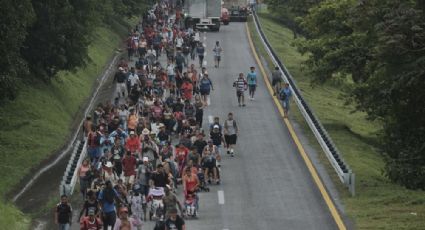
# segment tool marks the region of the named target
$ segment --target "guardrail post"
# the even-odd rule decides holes
[[[350,179],[349,190],[352,196],[355,196],[355,173],[352,173],[350,169]]]

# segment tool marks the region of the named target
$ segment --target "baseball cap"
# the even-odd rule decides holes
[[[147,157],[143,157],[142,161],[143,159],[143,162],[145,162],[149,161],[149,158]]]
[[[213,128],[217,128],[218,130],[219,126],[218,125],[214,125]]]

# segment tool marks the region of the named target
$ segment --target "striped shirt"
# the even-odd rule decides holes
[[[234,87],[235,87],[237,91],[242,92],[240,91],[244,91],[246,90],[246,86],[247,84],[245,80],[246,79],[240,78],[238,78],[234,83]]]

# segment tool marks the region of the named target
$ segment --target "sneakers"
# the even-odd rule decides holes
[[[230,154],[230,150],[227,150],[227,154]]]
[[[231,157],[234,157],[234,153],[231,153]]]

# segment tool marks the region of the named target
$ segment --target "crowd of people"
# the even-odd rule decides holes
[[[221,184],[220,170],[223,150],[232,158],[235,154],[235,146],[239,129],[232,113],[228,113],[225,121],[216,116],[212,124],[203,124],[204,109],[209,106],[209,96],[214,87],[204,63],[205,45],[201,42],[199,30],[184,27],[179,14],[183,1],[159,0],[130,34],[126,41],[128,56],[119,61],[113,83],[116,87],[114,99],[98,105],[92,115],[87,116],[84,126],[84,135],[87,142],[87,155],[78,171],[80,192],[84,201],[77,219],[81,230],[104,229],[140,229],[144,221],[151,220],[156,221],[155,229],[185,229],[184,217],[199,215],[199,191],[208,191],[208,184]],[[250,100],[254,100],[257,81],[256,69],[252,66],[246,78],[242,72],[234,83],[239,106],[245,106],[244,92],[248,90]],[[67,230],[72,222],[72,209],[64,193],[55,211],[55,221],[61,229]],[[213,50],[215,68],[219,68],[223,50],[217,40]],[[272,81],[279,95],[286,92],[278,86],[281,82]],[[179,188],[183,194],[181,198],[176,195]],[[289,100],[290,91],[288,91],[285,100]],[[277,78],[277,73],[273,73],[273,79]],[[175,11],[177,16],[170,16]],[[200,66],[195,65],[197,59]]]
[[[159,1],[150,12],[144,16],[142,22],[132,31],[127,40],[128,56],[119,61],[113,83],[116,87],[115,99],[98,105],[92,115],[87,116],[84,126],[84,135],[87,142],[87,156],[78,170],[79,186],[84,202],[76,221],[80,224],[80,229],[141,229],[142,223],[148,219],[157,221],[157,229],[185,229],[184,216],[198,216],[199,200],[197,192],[207,188],[207,184],[220,184],[220,148],[225,142],[229,155],[233,156],[238,132],[237,125],[231,113],[222,125],[218,117],[207,129],[203,129],[203,111],[208,105],[209,94],[214,88],[204,63],[205,46],[200,40],[199,32],[191,28],[185,29],[177,17],[169,16],[180,6],[171,4],[171,1]],[[68,229],[72,221],[72,210],[67,197],[64,193],[55,211],[55,221],[61,229]],[[222,49],[218,41],[213,50],[218,69]],[[179,199],[176,192],[182,186],[183,197]],[[194,63],[197,58],[199,62],[199,69]]]

